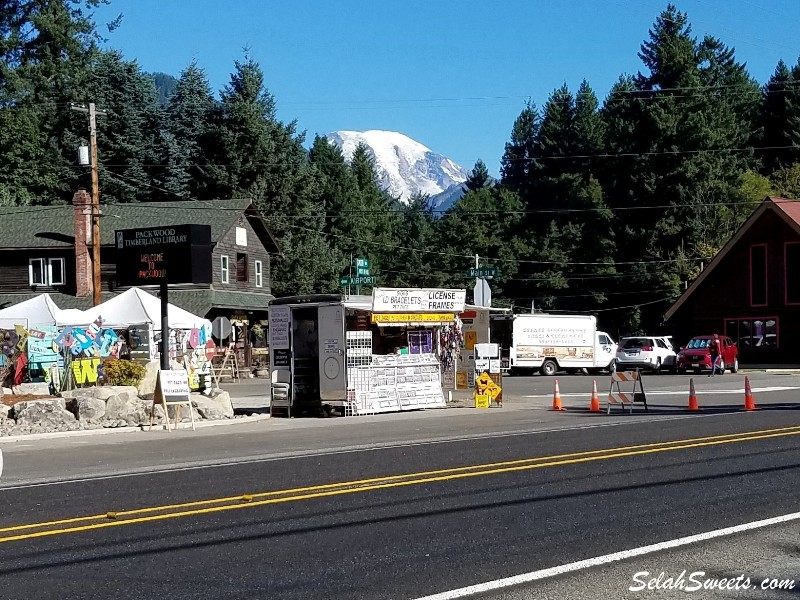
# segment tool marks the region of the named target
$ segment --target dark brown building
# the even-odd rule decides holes
[[[678,344],[683,345],[694,335],[717,333],[729,336],[739,345],[741,364],[775,364],[800,363],[800,233],[800,201],[768,197],[756,210],[666,313],[665,318]]]
[[[213,245],[213,282],[209,285],[190,285],[171,287],[169,297],[170,302],[198,315],[213,319],[222,316],[252,324],[267,319],[267,306],[273,298],[271,291],[271,261],[279,249],[263,218],[250,200],[211,200],[140,203],[104,205],[101,210],[101,280],[103,301],[126,289],[116,284],[114,234],[117,229],[143,228],[161,225],[197,224],[210,225]],[[92,304],[91,199],[87,191],[81,190],[74,195],[72,205],[9,207],[0,207],[3,234],[0,238],[0,262],[2,269],[0,280],[0,308],[14,304],[47,291],[59,307],[86,309]]]

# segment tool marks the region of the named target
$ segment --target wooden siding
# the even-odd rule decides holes
[[[749,229],[703,282],[674,314],[669,323],[675,342],[679,345],[685,345],[692,336],[715,333],[726,334],[725,321],[729,319],[757,319],[776,318],[778,322],[778,347],[747,348],[740,346],[740,361],[744,364],[800,363],[800,345],[796,344],[800,336],[800,305],[787,305],[785,301],[785,284],[787,277],[800,277],[800,273],[786,274],[784,242],[800,241],[800,236],[774,213],[767,211]],[[750,269],[750,246],[766,244],[767,254],[767,300],[764,306],[751,306]]]
[[[75,258],[70,249],[52,249],[54,250],[44,249],[7,250],[0,250],[0,260],[3,266],[2,277],[0,277],[0,293],[45,292],[60,292],[70,294],[75,294]],[[29,260],[37,258],[64,258],[64,266],[65,284],[53,287],[47,286],[31,286],[29,279]]]
[[[247,220],[243,218],[243,223],[232,226],[230,230],[218,240],[214,249],[212,261],[213,285],[216,289],[234,291],[239,291],[265,293],[271,293],[271,282],[270,255],[250,224]],[[247,254],[247,281],[237,281],[237,254]],[[220,257],[224,255],[228,256],[228,270],[229,274],[228,283],[222,283],[221,262]],[[236,244],[236,227],[242,227],[246,230],[247,246],[240,246]],[[255,268],[255,261],[262,261],[263,283],[262,287],[256,287]]]

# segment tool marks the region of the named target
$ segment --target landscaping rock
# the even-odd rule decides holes
[[[18,426],[37,427],[43,429],[47,427],[56,427],[61,424],[72,423],[76,420],[74,415],[65,409],[65,401],[61,397],[49,400],[36,400],[19,402],[14,405],[13,410],[13,415]]]
[[[130,423],[134,425],[141,425],[149,423],[149,418],[151,402],[139,399],[140,398],[131,399],[124,395],[114,395],[109,398],[106,404],[105,417],[111,420],[115,420],[120,421],[124,424]]]
[[[197,393],[191,394],[192,404],[197,409],[197,413],[204,419],[213,420],[225,419],[233,418],[234,412],[229,393],[224,391],[220,391],[212,396],[207,396]]]
[[[14,395],[31,395],[50,396],[50,387],[48,383],[42,382],[40,383],[24,383],[12,388]]]
[[[145,367],[146,370],[145,375],[138,387],[138,395],[142,397],[151,396],[154,394],[156,386],[160,365],[159,361],[150,361]]]
[[[75,404],[74,411],[80,421],[87,421],[93,419],[99,419],[105,416],[106,412],[106,403],[104,400],[93,397],[80,397],[75,399]]]

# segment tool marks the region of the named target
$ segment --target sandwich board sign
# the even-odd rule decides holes
[[[185,369],[177,369],[173,370],[159,370],[157,382],[153,400],[150,423],[151,430],[155,416],[155,408],[157,404],[162,405],[167,430],[171,431],[168,407],[175,406],[175,429],[177,429],[180,422],[181,406],[188,406],[191,420],[191,428],[195,430],[194,412],[192,406],[191,393],[188,374]]]

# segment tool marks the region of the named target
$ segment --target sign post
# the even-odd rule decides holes
[[[169,333],[168,310],[168,284],[162,283],[160,286],[161,312],[161,329],[160,368],[163,370],[170,370],[169,351]]]

